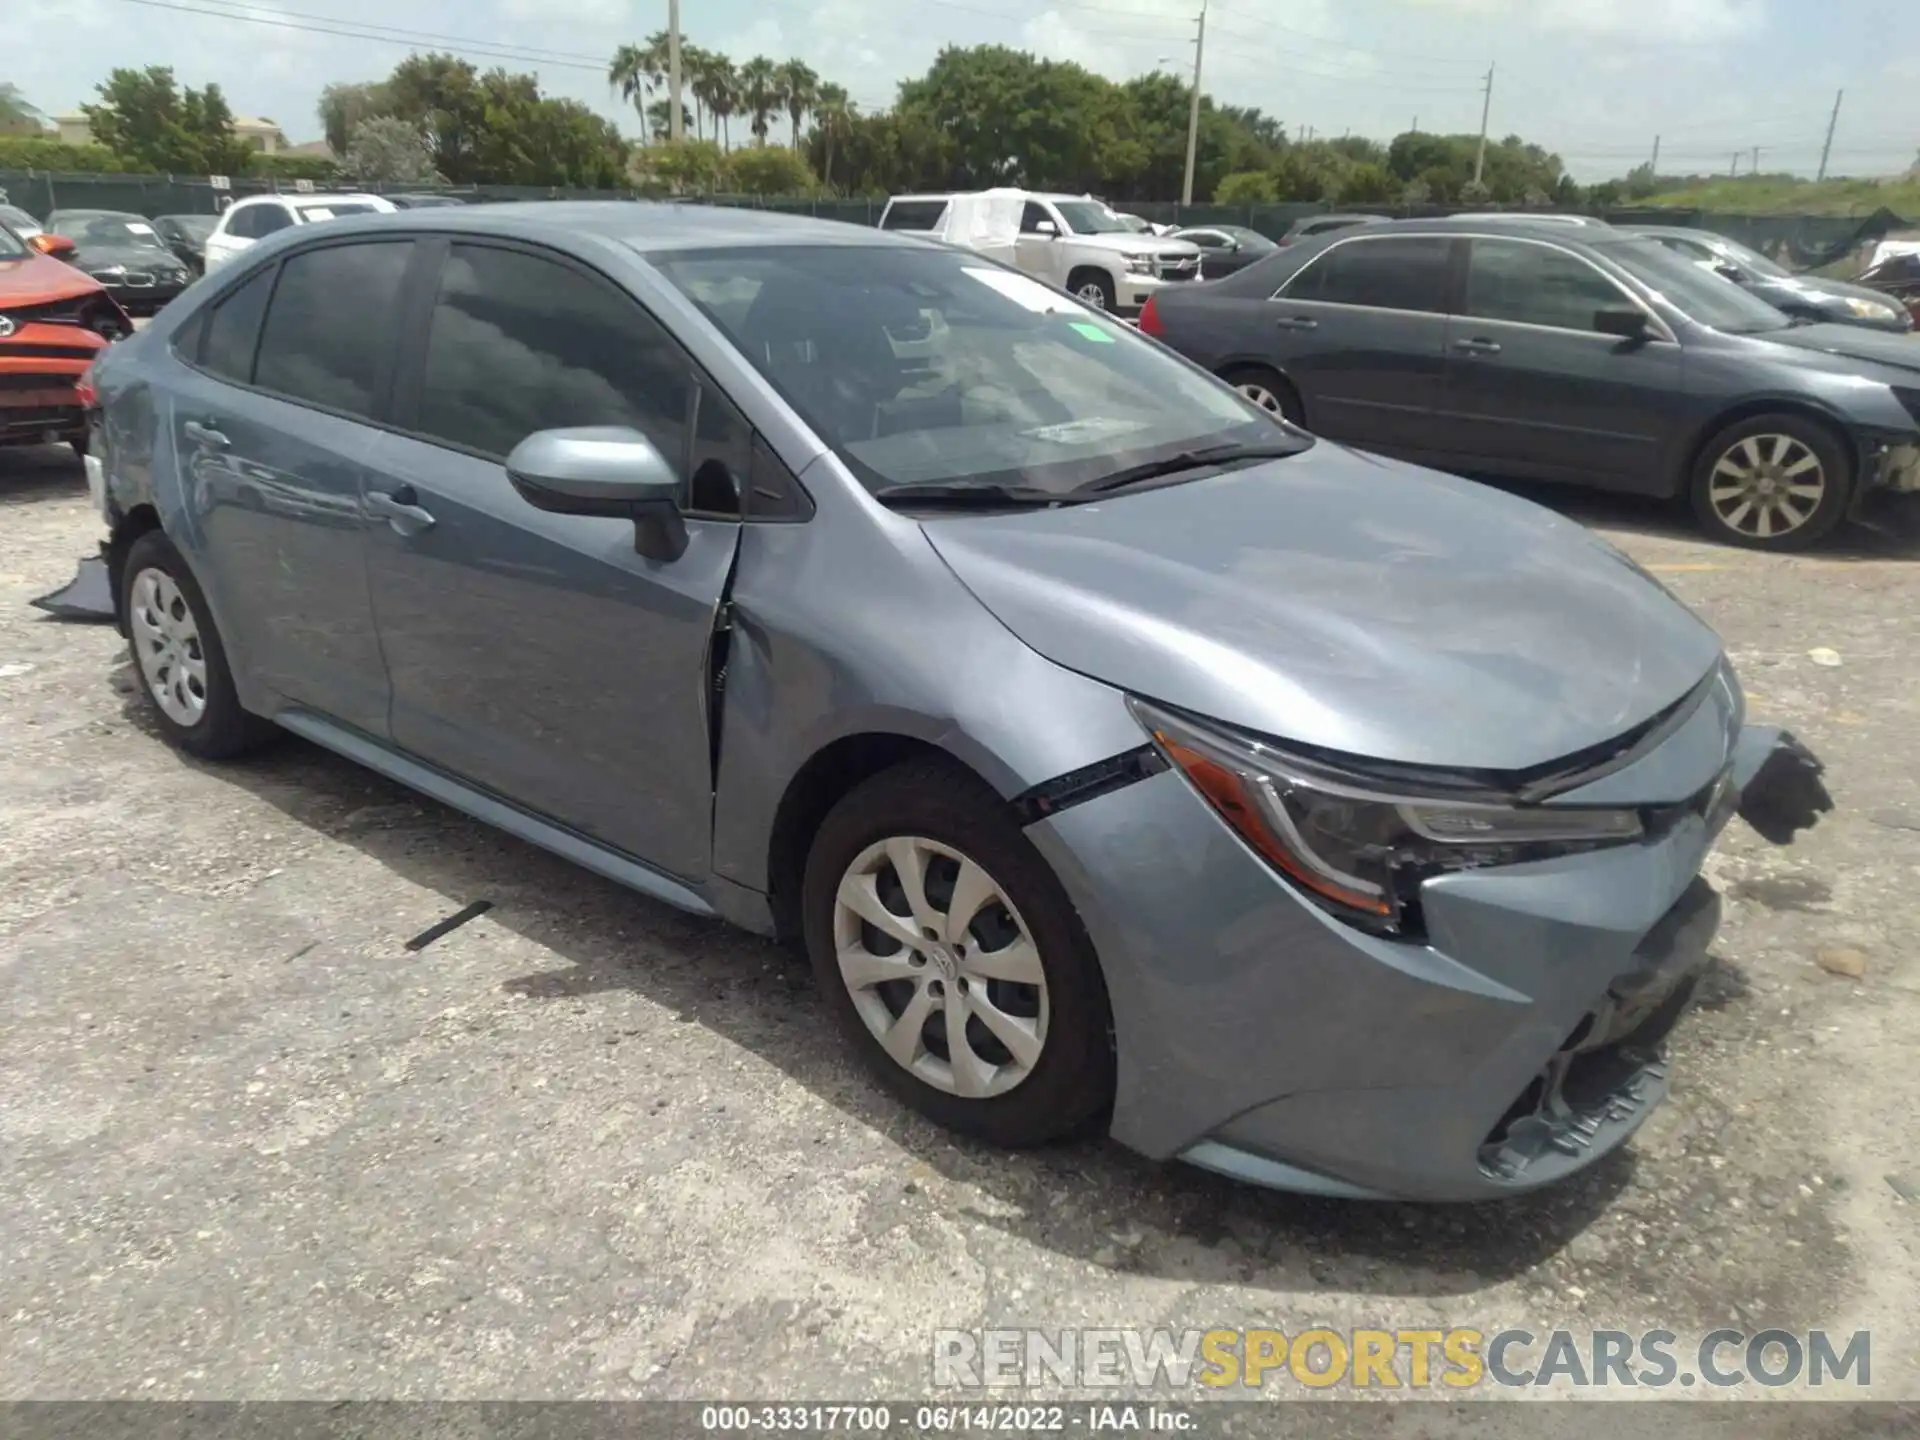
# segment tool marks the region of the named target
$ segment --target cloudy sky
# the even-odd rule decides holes
[[[1205,88],[1233,102],[1259,105],[1295,130],[1389,136],[1418,121],[1423,130],[1473,131],[1479,123],[1481,76],[1494,65],[1493,132],[1519,133],[1559,151],[1582,180],[1624,172],[1662,142],[1662,170],[1728,170],[1738,149],[1746,171],[1758,145],[1762,168],[1813,172],[1836,90],[1846,89],[1831,169],[1870,175],[1904,169],[1920,147],[1920,51],[1913,46],[1912,0],[1209,0]],[[326,82],[379,78],[412,48],[438,47],[537,73],[547,90],[585,100],[633,132],[637,123],[605,87],[604,59],[616,45],[664,26],[667,0],[275,0],[271,6],[216,0],[13,0],[0,6],[0,74],[49,115],[77,107],[112,66],[170,64],[185,83],[219,82],[237,112],[275,118],[295,142],[317,137],[314,100]],[[898,78],[922,72],[942,45],[998,42],[1080,62],[1111,77],[1192,66],[1195,0],[681,0],[686,38],[735,55],[800,56],[870,109],[888,103]]]

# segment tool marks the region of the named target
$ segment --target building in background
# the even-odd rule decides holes
[[[265,117],[235,116],[234,133],[239,141],[256,152],[268,154],[280,153],[290,148],[284,133],[277,123]],[[88,119],[84,112],[74,111],[53,116],[60,141],[74,146],[94,143]]]

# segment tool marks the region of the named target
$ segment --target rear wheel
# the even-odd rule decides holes
[[[1278,416],[1297,426],[1304,425],[1304,413],[1297,393],[1292,384],[1277,372],[1266,367],[1248,366],[1231,369],[1221,376],[1246,398],[1270,413]]]
[[[1708,533],[1734,544],[1755,549],[1796,550],[1813,544],[1830,532],[1843,518],[1853,489],[1853,464],[1841,440],[1819,423],[1789,413],[1772,413],[1741,420],[1716,435],[1703,450],[1692,477],[1691,500],[1697,517]]]
[[[1112,1097],[1113,1065],[1106,994],[1092,946],[1057,879],[994,793],[972,777],[937,761],[915,761],[882,773],[850,792],[823,821],[809,854],[802,896],[804,938],[821,991],[844,1032],[882,1083],[913,1107],[944,1126],[1002,1145],[1032,1145],[1076,1134],[1106,1111]]]
[[[244,754],[278,733],[272,723],[241,708],[225,652],[204,595],[184,560],[162,531],[152,530],[140,536],[129,550],[122,574],[122,602],[130,648],[143,691],[162,730],[173,743],[196,757],[215,761]]]

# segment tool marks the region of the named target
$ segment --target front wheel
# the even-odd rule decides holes
[[[1816,543],[1838,525],[1845,514],[1854,483],[1853,464],[1843,444],[1826,427],[1791,413],[1774,413],[1751,417],[1727,427],[1707,444],[1696,466],[1691,485],[1691,505],[1706,532],[1742,547],[1782,551],[1800,549]]]
[[[827,815],[811,847],[802,892],[803,932],[817,982],[838,1023],[879,1080],[907,1103],[943,1126],[1010,1147],[1039,1144],[1079,1133],[1110,1106],[1114,1074],[1106,994],[1093,949],[1062,886],[997,796],[975,779],[935,760],[887,770],[854,789]]]
[[[1304,412],[1297,393],[1291,383],[1277,372],[1262,366],[1244,366],[1227,371],[1221,376],[1244,397],[1270,414],[1276,415],[1297,427],[1304,427]]]
[[[1116,308],[1117,302],[1113,283],[1110,277],[1100,270],[1088,269],[1076,271],[1070,279],[1069,288],[1076,298],[1090,307],[1110,312]]]

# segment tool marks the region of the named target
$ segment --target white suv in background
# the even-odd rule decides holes
[[[243,252],[263,237],[294,225],[317,223],[345,215],[396,212],[398,207],[381,196],[365,194],[281,194],[250,197],[235,202],[222,213],[218,223],[205,244],[205,269],[210,272]]]
[[[1200,279],[1201,251],[1192,243],[1139,232],[1128,221],[1097,198],[997,189],[964,194],[899,196],[891,198],[879,222],[880,229],[914,233],[991,256],[1074,294],[1082,303],[1125,315],[1137,314],[1148,298],[1165,284]]]

